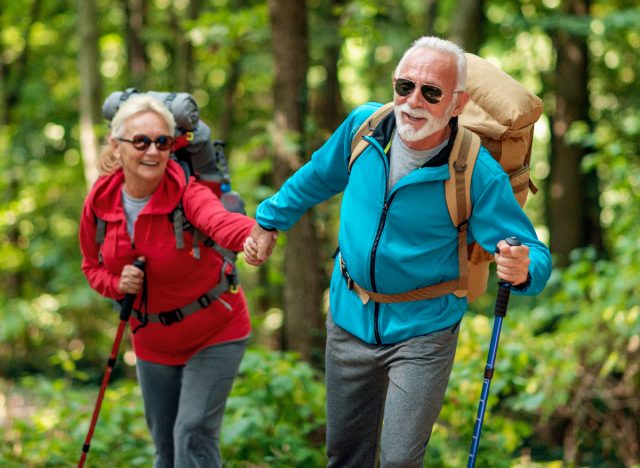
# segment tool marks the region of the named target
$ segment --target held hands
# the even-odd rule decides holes
[[[143,286],[144,271],[138,267],[131,264],[128,264],[123,267],[120,278],[118,288],[121,294],[137,294]],[[138,260],[145,261],[144,257],[139,257]]]
[[[274,246],[278,237],[278,232],[265,230],[256,223],[252,229],[244,244],[244,253],[246,262],[250,265],[255,266],[259,266],[263,264],[271,254]]]
[[[510,283],[515,286],[519,285],[526,282],[528,277],[528,269],[530,261],[529,254],[529,247],[525,245],[509,245],[505,240],[501,240],[497,245],[495,256],[497,268],[497,276],[502,280]]]

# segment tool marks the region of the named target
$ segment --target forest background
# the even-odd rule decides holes
[[[545,111],[535,130],[532,175],[540,190],[525,207],[554,256],[554,271],[546,291],[536,298],[513,297],[504,326],[477,466],[640,466],[640,242],[639,78],[640,8],[636,0],[106,0],[2,0],[0,11],[0,391],[0,466],[68,467],[78,460],[118,321],[109,303],[89,288],[81,272],[77,233],[81,203],[95,175],[95,157],[108,131],[100,109],[108,94],[125,89],[192,92],[215,138],[225,141],[234,189],[243,194],[249,214],[324,141],[352,108],[369,100],[391,101],[390,75],[404,50],[420,35],[434,34],[450,38],[511,74],[544,100]],[[223,453],[229,467],[324,466],[323,326],[332,253],[335,247],[340,200],[331,200],[308,213],[294,229],[280,236],[278,249],[265,267],[256,270],[240,261],[241,277],[251,305],[254,335],[227,407],[222,437]],[[462,325],[459,348],[444,408],[427,450],[426,466],[454,467],[466,465],[491,330],[495,281],[487,295],[473,304]],[[89,466],[150,466],[153,452],[143,418],[130,344],[125,340],[103,406],[89,456]]]

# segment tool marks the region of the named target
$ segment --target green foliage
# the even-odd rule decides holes
[[[575,446],[581,466],[614,466],[638,464],[637,434],[639,381],[637,367],[639,348],[637,281],[640,272],[637,236],[640,207],[640,131],[637,52],[640,47],[640,11],[635,0],[592,1],[590,15],[580,19],[564,14],[566,2],[531,0],[486,0],[486,41],[480,49],[545,99],[546,112],[553,114],[555,99],[549,83],[555,64],[550,33],[567,32],[588,38],[590,73],[590,114],[594,127],[575,122],[568,137],[592,151],[582,164],[585,171],[596,169],[609,259],[597,258],[590,248],[576,252],[567,271],[556,270],[547,291],[535,300],[514,296],[504,327],[477,465],[529,458],[548,463],[562,459],[564,447]],[[81,273],[77,238],[78,218],[85,189],[79,140],[78,101],[79,97],[77,11],[74,1],[4,1],[0,19],[0,375],[21,381],[19,392],[38,404],[36,414],[2,431],[1,466],[68,466],[78,457],[100,378],[118,319],[108,302],[89,289]],[[127,57],[126,14],[121,4],[97,0],[102,97],[131,85],[163,91],[185,85],[178,79],[182,40],[193,46],[192,90],[215,137],[225,137],[235,188],[243,195],[251,215],[260,200],[272,193],[270,170],[273,71],[267,5],[263,0],[212,0],[207,10],[191,20],[186,2],[148,2],[143,41],[149,68],[140,76],[133,78]],[[230,400],[223,435],[225,458],[263,466],[323,465],[324,390],[316,374],[289,355],[249,350]],[[326,86],[325,60],[329,46],[339,48],[338,70],[345,111],[365,100],[390,100],[389,74],[406,46],[425,31],[430,3],[419,0],[308,0],[311,65],[308,81],[312,93]],[[491,326],[492,293],[477,302],[462,324],[460,345],[445,404],[428,449],[429,466],[461,466],[465,463],[476,413]],[[96,466],[148,466],[152,455],[136,385],[120,377],[133,374],[124,364],[115,368],[115,382],[108,390],[89,460]],[[280,293],[284,285],[281,247],[263,272],[240,266],[256,323],[281,313]],[[338,205],[328,205],[318,211],[319,231],[329,240],[319,255],[327,259],[335,243]],[[549,128],[541,124],[534,149],[536,184],[546,184]],[[460,12],[456,1],[436,2],[434,29],[445,36],[451,19]],[[543,198],[533,198],[527,208],[543,236]],[[55,380],[21,378],[32,373]],[[314,132],[318,125],[310,120],[306,126]],[[106,125],[95,130],[104,136]]]
[[[89,390],[70,386],[69,381],[26,378],[20,381],[20,386],[12,390],[13,394],[19,393],[32,413],[28,418],[15,418],[7,429],[0,428],[5,443],[0,447],[0,465],[8,467],[68,467],[79,460],[87,433],[98,389]],[[144,419],[139,389],[135,383],[130,381],[121,381],[108,388],[103,401],[99,419],[92,439],[86,466],[150,466],[153,455],[153,450]]]
[[[296,355],[279,353],[266,350],[254,350],[246,355],[242,363],[239,376],[227,405],[227,411],[221,439],[225,447],[224,456],[230,466],[245,466],[245,462],[260,464],[271,467],[306,466],[321,466],[326,463],[324,455],[325,397],[324,386],[320,377],[309,365],[300,361]]]
[[[319,466],[324,465],[324,387],[317,373],[307,364],[299,361],[295,355],[257,349],[248,349],[226,407],[221,440],[222,455],[228,467],[262,466],[266,467]],[[9,468],[25,467],[54,468],[73,465],[80,458],[98,391],[96,387],[79,387],[66,380],[50,380],[29,377],[20,380],[19,387],[0,381],[0,396],[23,401],[30,416],[10,419],[8,428],[0,427],[0,434],[4,443],[0,445],[0,465]],[[87,458],[87,467],[109,466],[118,467],[151,466],[155,452],[145,422],[140,390],[135,381],[123,379],[112,383],[107,388]]]

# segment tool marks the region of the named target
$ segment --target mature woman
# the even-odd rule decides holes
[[[129,98],[114,116],[109,144],[101,156],[100,167],[102,173],[85,201],[80,228],[80,241],[83,257],[82,268],[91,286],[102,295],[119,301],[128,293],[138,294],[130,323],[137,362],[137,373],[143,396],[146,419],[157,451],[155,467],[221,467],[219,436],[224,407],[245,349],[251,328],[245,298],[241,290],[234,292],[227,287],[228,265],[216,250],[204,246],[195,257],[192,233],[184,231],[184,248],[178,248],[170,215],[181,201],[186,220],[221,246],[233,251],[240,251],[254,224],[253,220],[240,214],[227,212],[210,189],[194,180],[187,183],[183,169],[170,157],[175,125],[173,116],[162,103],[144,94]],[[144,272],[131,264],[137,259],[145,259]]]

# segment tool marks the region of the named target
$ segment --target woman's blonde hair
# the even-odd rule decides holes
[[[142,113],[152,112],[156,114],[164,120],[169,130],[170,135],[174,135],[175,131],[175,120],[172,114],[166,106],[158,100],[146,94],[137,94],[132,96],[123,103],[115,114],[111,121],[111,138],[120,138],[124,136],[127,119]],[[108,175],[120,168],[122,164],[120,159],[116,157],[110,144],[106,144],[103,148],[98,159],[98,170],[101,175]]]

